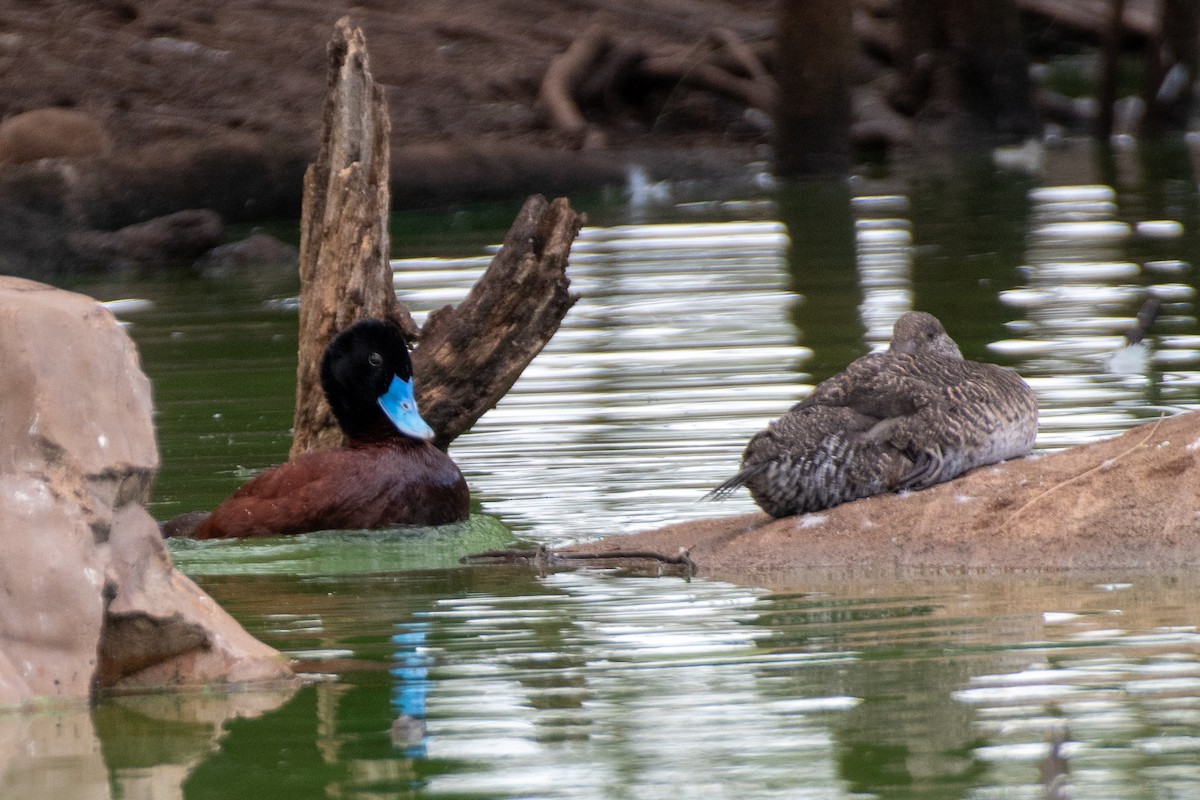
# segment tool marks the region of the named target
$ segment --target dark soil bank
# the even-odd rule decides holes
[[[654,119],[630,113],[620,125],[606,127],[604,147],[582,150],[546,125],[535,100],[546,69],[589,25],[601,24],[649,51],[685,53],[702,46],[715,28],[727,28],[743,39],[769,38],[772,3],[717,0],[600,0],[584,3],[548,3],[541,0],[483,0],[466,4],[455,2],[330,4],[313,0],[10,0],[0,5],[0,119],[40,109],[68,109],[84,120],[38,119],[22,133],[0,134],[0,248],[0,272],[47,279],[73,270],[113,269],[114,261],[69,245],[68,235],[91,229],[110,230],[188,208],[212,208],[226,222],[298,216],[303,171],[316,152],[327,65],[326,47],[337,19],[344,15],[365,31],[375,80],[384,88],[392,124],[394,206],[426,206],[482,198],[566,193],[587,186],[621,183],[631,160],[650,165],[655,178],[741,168],[761,153],[764,134],[739,128],[740,105],[719,98],[664,100]],[[64,153],[93,152],[72,159],[32,160],[57,148]]]
[[[557,3],[533,0],[329,3],[312,0],[11,0],[0,4],[0,56],[7,68],[0,72],[0,117],[45,106],[65,106],[88,111],[103,121],[120,149],[170,139],[201,140],[234,132],[246,133],[279,147],[312,148],[326,81],[326,47],[337,19],[345,15],[366,34],[375,80],[386,89],[396,145],[458,142],[479,146],[503,142],[554,147],[562,144],[543,127],[533,106],[538,86],[549,63],[593,22],[603,23],[651,50],[697,47],[712,28],[724,25],[746,38],[769,34],[772,4],[763,0],[730,3],[723,0],[600,0],[582,3]],[[720,143],[722,133],[696,129],[697,119],[680,116],[651,128],[631,124],[616,144]]]

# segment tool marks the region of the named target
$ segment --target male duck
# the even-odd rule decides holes
[[[469,492],[463,476],[453,460],[430,443],[435,433],[419,415],[413,393],[413,372],[405,338],[396,326],[379,320],[363,320],[340,333],[326,349],[321,366],[322,389],[348,441],[347,446],[314,451],[264,472],[245,483],[189,532],[195,521],[167,522],[165,535],[183,535],[201,539],[291,534],[330,529],[372,529],[404,524],[435,525],[465,520],[469,513]]]
[[[908,312],[896,321],[889,349],[857,359],[842,372],[820,383],[806,398],[751,439],[743,455],[741,471],[714,492],[718,497],[745,485],[758,505],[772,516],[781,517],[827,508],[848,501],[890,491],[922,489],[951,479],[971,468],[1027,454],[1032,449],[1037,429],[1036,395],[1014,371],[965,359],[937,318],[925,312]]]

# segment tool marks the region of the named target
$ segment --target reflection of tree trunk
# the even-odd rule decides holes
[[[802,367],[813,374],[803,380],[820,380],[840,370],[846,363],[863,354],[858,343],[847,344],[836,334],[858,316],[863,293],[856,279],[856,254],[855,225],[851,204],[851,189],[845,180],[809,181],[785,187],[777,194],[780,219],[787,226],[790,244],[787,253],[791,289],[801,297],[814,295],[830,285],[836,286],[838,291],[826,292],[826,299],[819,303],[806,302],[793,309],[791,316],[797,331],[797,343],[813,349],[814,358]]]
[[[784,177],[844,175],[850,168],[850,129],[851,115],[850,70],[856,52],[851,21],[852,4],[841,0],[781,0],[779,7],[778,74],[779,93],[777,102],[775,152],[777,173]]]
[[[1193,191],[1180,191],[1181,186],[1193,186],[1200,172],[1193,160],[1192,148],[1184,136],[1173,136],[1154,141],[1139,139],[1135,169],[1140,170],[1140,181],[1132,185],[1131,195],[1137,197],[1136,211],[1140,219],[1173,219],[1185,222],[1196,219],[1200,211],[1200,200]],[[1194,244],[1180,245],[1184,241],[1144,242],[1139,249],[1139,256],[1147,260],[1162,258],[1183,258],[1194,263],[1196,258]],[[1165,390],[1169,397],[1169,389],[1156,381],[1147,389],[1146,398],[1149,403],[1169,402],[1163,395]]]
[[[1192,97],[1198,63],[1198,49],[1200,33],[1200,5],[1194,0],[1162,0],[1162,17],[1158,33],[1150,38],[1147,62],[1146,115],[1143,121],[1142,134],[1150,135],[1187,130],[1192,106]]]
[[[389,153],[387,110],[381,92],[371,79],[363,34],[342,19],[329,46],[329,87],[324,109],[321,152],[306,174],[301,241],[300,337],[294,439],[290,457],[345,441],[322,395],[319,379],[319,361],[331,337],[357,320],[369,317],[393,319],[411,339],[422,342],[413,355],[418,404],[443,449],[495,404],[549,340],[574,301],[565,272],[570,246],[584,219],[563,198],[550,203],[540,197],[529,198],[488,269],[459,307],[435,310],[420,332],[408,312],[395,298],[387,237]]]
[[[899,0],[903,38],[901,58],[905,103],[925,130],[924,143],[934,147],[948,145],[958,148],[1014,143],[1038,134],[1039,128],[1021,35],[1019,14],[1012,0]]]

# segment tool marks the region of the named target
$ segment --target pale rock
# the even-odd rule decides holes
[[[0,123],[0,164],[20,164],[47,158],[100,156],[112,151],[112,140],[102,123],[87,112],[65,108],[47,107],[32,110],[12,116]]]
[[[0,684],[0,706],[22,705],[39,698],[86,698],[98,687],[140,688],[252,681],[289,681],[295,679],[282,654],[258,642],[189,579],[174,568],[155,522],[145,510],[158,460],[152,418],[151,389],[131,340],[110,313],[90,298],[18,278],[0,277],[0,466]]]

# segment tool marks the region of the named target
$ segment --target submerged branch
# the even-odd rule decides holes
[[[569,566],[578,562],[591,561],[625,562],[632,561],[650,561],[666,565],[682,566],[686,577],[693,577],[699,569],[686,548],[680,548],[675,556],[649,550],[611,550],[600,552],[590,552],[563,550],[553,551],[542,546],[533,550],[525,549],[505,549],[485,551],[464,556],[459,561],[464,564],[483,563],[526,564],[542,567],[549,566]]]

